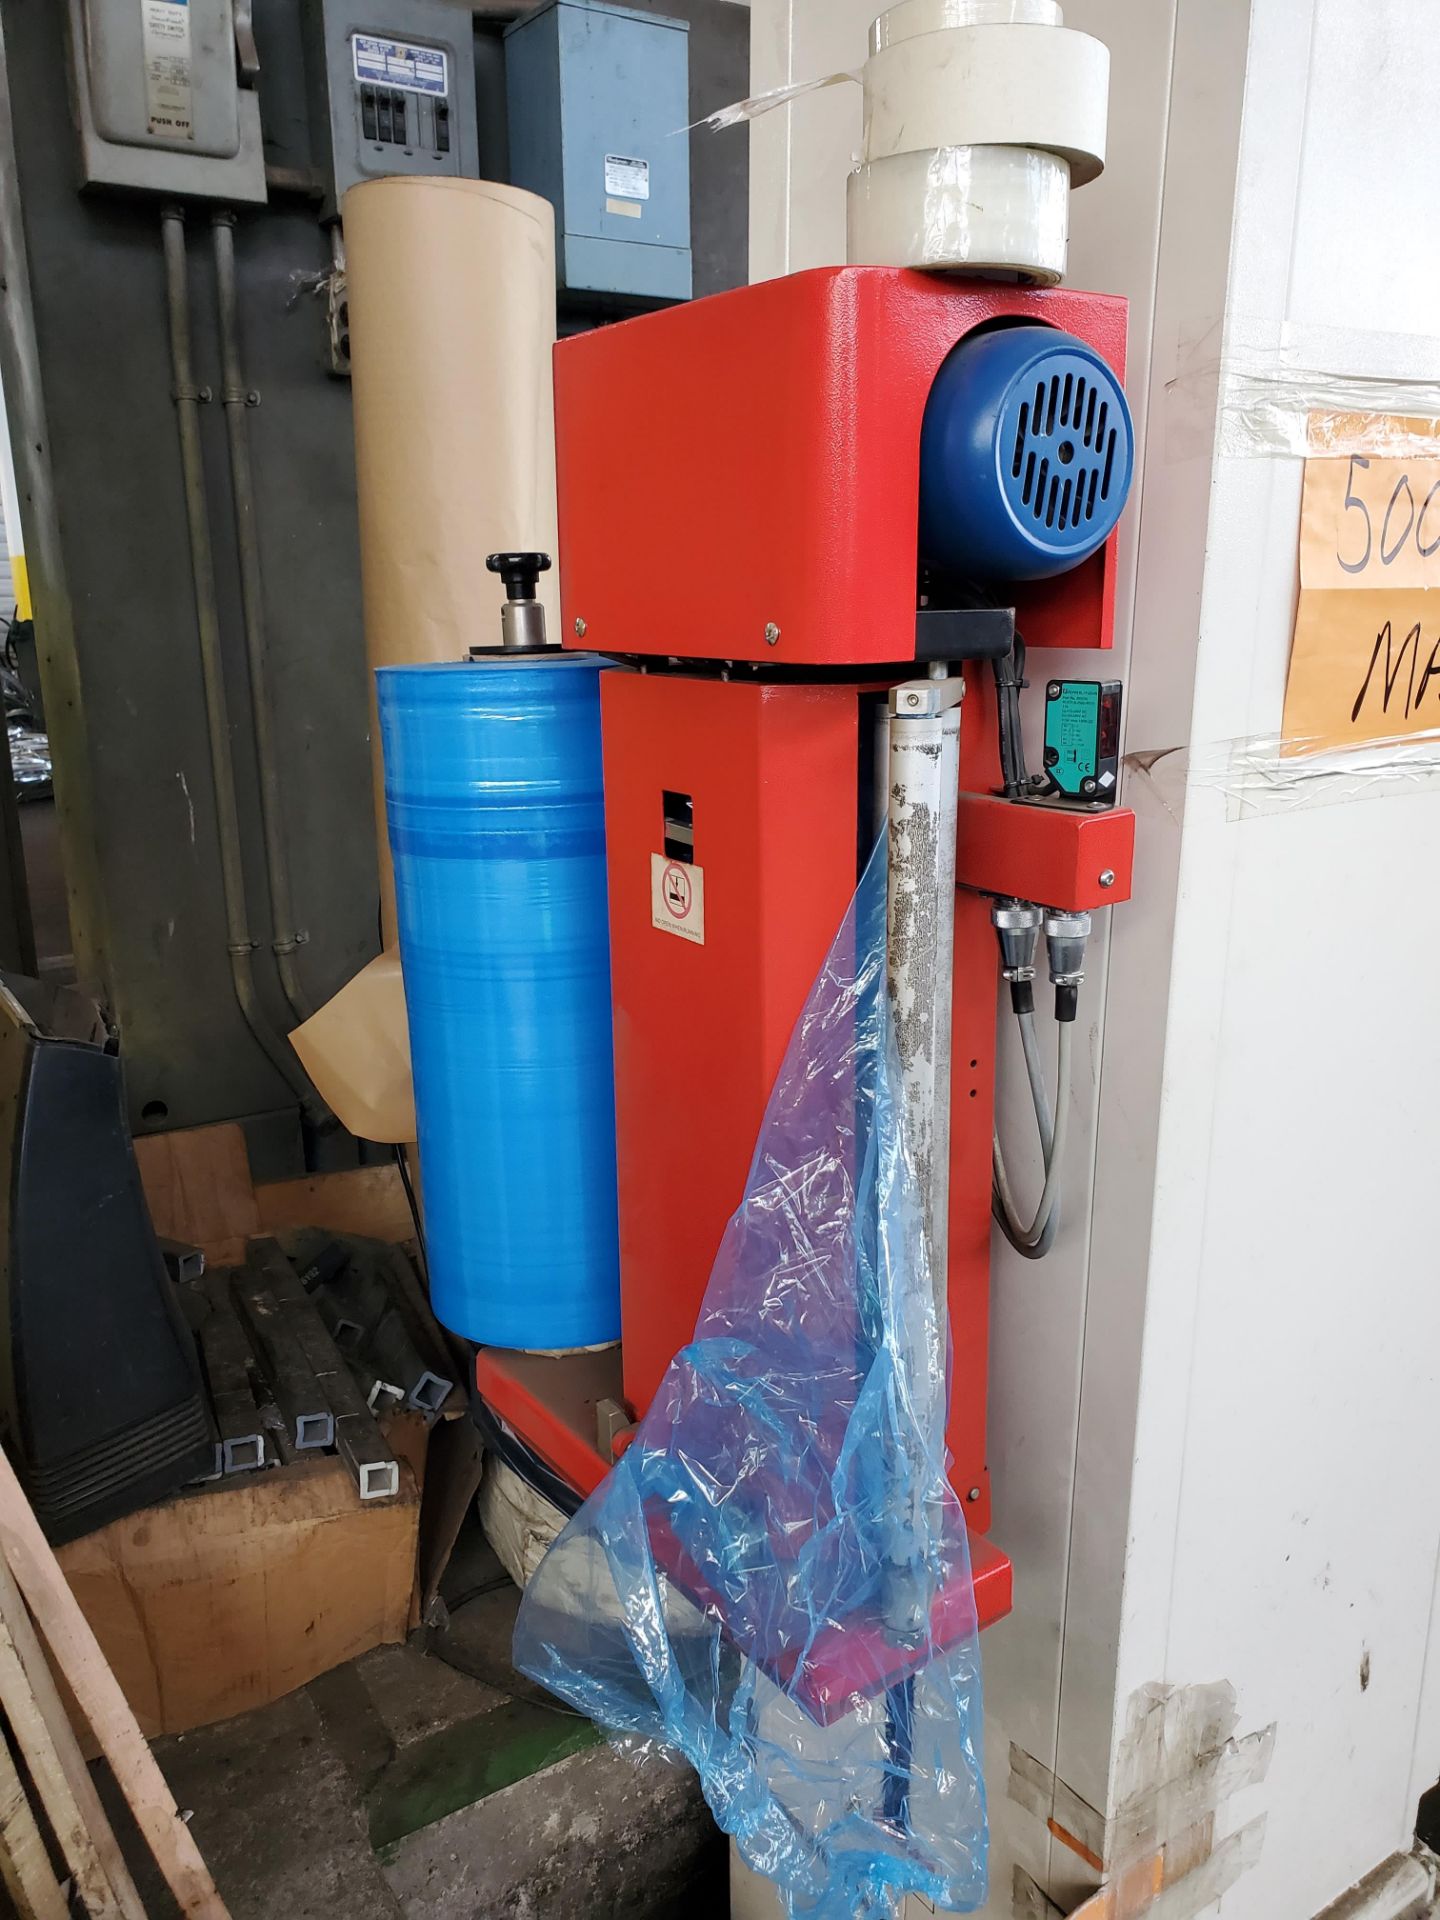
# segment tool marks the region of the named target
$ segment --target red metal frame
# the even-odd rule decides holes
[[[877,267],[804,272],[560,342],[554,355],[564,642],[606,652],[833,667],[906,661],[914,657],[920,428],[934,377],[957,341],[979,327],[1024,319],[1057,326],[1088,342],[1123,376],[1127,309],[1123,299],[1059,289],[1035,291]],[[1108,647],[1113,627],[1114,539],[1090,563],[1060,579],[1014,590],[1020,626],[1030,646]]]
[[[554,1358],[481,1348],[476,1355],[476,1383],[479,1394],[544,1461],[581,1494],[587,1497],[599,1487],[611,1467],[598,1449],[596,1419],[600,1400],[619,1397],[621,1385],[620,1349],[614,1348],[602,1354]],[[971,1526],[970,1539],[971,1566],[978,1626],[983,1629],[1008,1614],[1013,1604],[1013,1570],[1010,1558]],[[808,1706],[818,1720],[830,1717],[831,1682],[839,1666],[833,1646],[815,1649],[806,1683]]]

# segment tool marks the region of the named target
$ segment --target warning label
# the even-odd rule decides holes
[[[704,910],[704,876],[702,868],[655,854],[652,858],[652,926],[696,944],[705,944]]]

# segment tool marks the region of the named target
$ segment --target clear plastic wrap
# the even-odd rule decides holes
[[[1062,9],[1057,0],[902,0],[875,19],[870,31],[870,52],[877,52],[901,39],[924,33],[977,25],[1031,25],[1061,27],[1064,23]]]
[[[963,1512],[946,1479],[943,1434],[946,1388],[914,1174],[901,1134],[899,1084],[885,983],[885,858],[881,843],[794,1033],[768,1108],[743,1202],[727,1227],[691,1345],[678,1354],[626,1453],[549,1552],[525,1594],[514,1641],[517,1666],[618,1736],[659,1741],[695,1766],[712,1810],[749,1865],[778,1882],[791,1912],[829,1920],[889,1916],[912,1890],[945,1911],[973,1911],[986,1897],[987,1826],[981,1766],[981,1696],[977,1625]]]
[[[967,146],[898,154],[861,165],[849,178],[847,193],[848,262],[853,265],[880,265],[1009,273],[1043,285],[1062,280],[1067,265],[1070,168],[1061,156],[1016,147]]]

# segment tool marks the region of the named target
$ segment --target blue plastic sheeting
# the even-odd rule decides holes
[[[982,1776],[978,1637],[964,1516],[944,1473],[945,1390],[915,1179],[900,1136],[899,1083],[885,984],[885,862],[879,849],[803,1013],[772,1095],[743,1202],[725,1233],[692,1343],[677,1356],[627,1452],[552,1548],[527,1590],[514,1636],[517,1666],[614,1733],[662,1742],[696,1767],[709,1805],[748,1863],[783,1887],[790,1912],[833,1920],[892,1915],[904,1892],[921,1892],[943,1911],[973,1911],[986,1897],[987,1826]]]
[[[578,1348],[615,1341],[620,1330],[612,1038],[598,660],[556,657],[385,668],[377,673],[387,806],[412,1054],[432,1301],[450,1331],[480,1344],[536,1349]]]

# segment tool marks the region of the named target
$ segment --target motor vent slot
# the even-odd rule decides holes
[[[1069,357],[1059,351],[1054,364],[1014,406],[1009,469],[1012,481],[1018,482],[1018,504],[1022,515],[1051,534],[1062,536],[1088,531],[1109,506],[1122,435],[1110,394],[1103,393],[1093,368],[1068,364]]]

